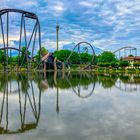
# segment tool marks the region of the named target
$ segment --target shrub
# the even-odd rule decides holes
[[[103,63],[98,63],[98,66],[103,67],[108,67],[112,64],[110,63],[105,62],[107,63],[105,63],[101,62]]]
[[[119,66],[121,67],[125,67],[129,66],[129,62],[127,61],[120,61]]]
[[[140,67],[140,62],[134,62],[133,65],[135,67]]]
[[[0,66],[0,70],[3,69],[3,65],[1,63]]]

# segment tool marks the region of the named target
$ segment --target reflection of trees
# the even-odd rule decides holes
[[[113,75],[98,75],[98,79],[99,83],[101,83],[104,88],[110,88],[114,86],[117,80],[117,76]]]
[[[140,75],[136,75],[135,77],[134,75],[134,83],[139,84],[140,82]]]
[[[34,86],[33,81],[28,79],[28,75],[26,80],[23,76],[23,79],[22,80],[22,76],[19,74],[13,76],[12,74],[11,77],[10,77],[8,73],[6,73],[4,78],[6,79],[3,81],[6,81],[2,89],[3,89],[3,94],[1,107],[0,114],[0,134],[9,134],[22,133],[29,130],[34,129],[37,127],[40,116],[41,106],[41,90],[39,89],[38,91],[34,91]],[[19,108],[19,116],[16,116],[20,118],[20,128],[19,128],[15,130],[9,128],[9,124],[11,120],[12,121],[9,115],[10,110],[9,109],[9,100],[11,97],[12,93],[17,94],[18,100],[18,106],[14,106],[18,108]],[[13,83],[9,83],[14,76],[14,79],[17,79],[15,84],[17,84],[17,89],[13,91],[12,90],[14,89],[10,89],[12,85],[9,85]],[[23,83],[19,81],[23,80],[24,79],[27,83],[28,80],[28,87],[23,89],[22,86]],[[35,120],[32,122],[27,122],[27,118],[31,115],[33,115]],[[29,104],[28,109],[30,108],[32,112],[28,114],[27,111],[27,104]],[[30,93],[28,90],[30,87]],[[24,93],[26,94],[21,94]]]
[[[137,91],[138,89],[138,84],[140,84],[140,78],[139,74],[137,75],[138,74],[130,75],[126,74],[128,75],[119,75],[119,78],[116,83],[115,87],[122,91],[129,92]]]
[[[74,76],[72,75],[72,81],[71,78],[68,77],[66,78],[70,86],[73,90],[73,91],[78,97],[83,98],[87,98],[91,96],[93,94],[95,86],[96,80],[96,76],[91,73],[85,72],[87,73],[75,73],[75,74]],[[87,90],[86,91],[86,95],[83,95],[83,89]],[[92,86],[90,88],[88,87],[91,83]],[[74,77],[74,80],[73,78]],[[72,84],[73,83],[75,84]]]
[[[57,79],[57,84],[55,83],[54,78],[54,72],[51,72],[47,73],[44,79],[44,81],[47,80],[46,82],[47,82],[49,87],[51,88],[56,87],[54,88],[59,87],[61,89],[67,89],[72,87],[70,86],[75,87],[78,85],[79,85],[79,79],[80,81],[80,85],[83,86],[87,86],[93,82],[96,82],[97,81],[97,77],[94,75],[95,76],[85,73],[80,73],[74,72],[70,73],[70,75],[67,74],[69,73],[65,73],[65,77],[63,78],[62,79],[62,74],[61,72],[57,72],[57,76],[56,81]],[[69,84],[70,81],[71,85]],[[91,79],[92,76],[92,81]],[[68,81],[69,79],[69,82]]]
[[[19,73],[17,76],[17,80],[21,83],[21,88],[22,92],[26,93],[26,92],[29,87],[28,76],[24,74],[22,74],[22,77]]]
[[[28,78],[26,77],[28,77],[25,72],[25,74],[23,73],[18,74],[20,73],[4,73],[0,75],[0,91],[4,91],[5,84],[6,86],[9,82],[10,85],[12,81],[19,81],[21,85],[21,88],[22,92],[26,92],[26,91],[29,87]],[[7,80],[6,78],[7,76]]]
[[[124,83],[128,83],[130,81],[131,77],[127,75],[120,75],[119,77],[122,82]]]

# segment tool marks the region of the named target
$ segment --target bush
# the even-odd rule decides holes
[[[134,62],[133,65],[135,67],[140,67],[140,62]]]
[[[114,53],[108,51],[104,51],[100,56],[99,60],[100,58],[100,62],[108,62],[106,63],[110,62],[114,62],[117,61],[117,60]]]
[[[127,61],[120,61],[119,66],[121,67],[125,67],[129,66],[129,62]]]
[[[110,63],[105,63],[101,62],[103,63],[98,63],[98,66],[103,67],[108,67],[112,64]]]
[[[130,72],[135,72],[137,70],[133,68],[128,68],[127,71]]]
[[[3,65],[1,63],[0,65],[0,70],[4,69],[3,68]]]

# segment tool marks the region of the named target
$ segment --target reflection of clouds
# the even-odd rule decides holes
[[[105,90],[98,86],[95,90],[95,94],[99,89],[100,93],[96,94],[90,98],[86,100],[84,100],[76,99],[73,94],[72,95],[70,91],[67,95],[68,96],[67,98],[65,93],[64,93],[60,95],[61,105],[62,105],[60,110],[64,112],[60,112],[59,120],[63,120],[63,124],[61,125],[65,124],[65,129],[64,129],[56,135],[61,135],[64,140],[65,138],[70,139],[71,135],[76,138],[80,139],[99,139],[97,138],[104,139],[121,139],[125,137],[131,136],[135,138],[135,137],[139,136],[139,128],[138,124],[140,116],[138,112],[135,116],[132,114],[136,114],[137,110],[139,109],[135,107],[135,106],[139,107],[139,104],[135,103],[135,99],[137,98],[138,94],[135,96],[129,95],[125,96],[119,92],[117,91],[119,90],[114,91],[114,94],[110,93],[115,89],[109,90]],[[55,126],[51,125],[51,122],[56,119],[55,116],[48,114],[48,122],[50,122],[48,129],[54,131],[55,133],[55,127],[61,124],[56,124]]]
[[[1,93],[0,96],[0,117],[2,117],[2,121],[0,124],[1,130],[0,128],[0,133],[8,134],[9,133],[23,133],[24,131],[28,131],[31,129],[35,129],[37,126],[40,113],[40,101],[38,88],[33,94],[33,92],[30,88],[28,91],[29,92],[23,93],[20,88],[20,94],[17,85],[18,83],[14,82],[16,81],[12,81],[11,84],[11,90],[16,90],[18,91],[13,93],[9,91],[10,87],[10,83],[8,82],[6,86],[6,90],[5,95],[4,93]],[[34,85],[35,90],[37,86],[33,81],[32,85]],[[34,115],[33,109],[36,111]],[[7,93],[7,89],[8,87],[8,91]],[[5,98],[4,99],[4,94],[5,96]],[[3,112],[2,110],[3,108]],[[24,118],[25,116],[25,120]],[[23,128],[22,126],[23,124]]]
[[[97,83],[95,88],[94,93],[91,97],[84,100],[80,99],[72,93],[72,89],[59,90],[59,100],[60,112],[57,116],[56,109],[56,88],[50,88],[47,90],[43,91],[42,95],[41,108],[41,117],[37,129],[33,130],[23,134],[10,136],[10,140],[12,139],[16,140],[20,139],[21,140],[29,139],[27,140],[36,140],[40,139],[44,140],[48,139],[49,140],[53,139],[53,140],[57,139],[60,140],[64,139],[69,140],[74,139],[79,140],[93,140],[91,139],[98,140],[116,140],[135,139],[139,139],[140,135],[139,133],[140,129],[139,122],[140,124],[140,113],[139,109],[140,105],[140,96],[139,91],[135,92],[138,94],[134,94],[123,92],[113,87],[109,89],[105,89]],[[3,136],[0,135],[0,138],[4,138],[4,140],[8,140],[9,138],[7,135]],[[14,102],[13,104],[13,108],[18,103]],[[14,109],[13,112],[16,112],[16,109]],[[37,91],[37,86],[35,86],[35,87]],[[15,121],[15,119],[12,120]]]

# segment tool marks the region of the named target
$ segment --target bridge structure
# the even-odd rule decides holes
[[[127,47],[123,47],[118,49],[113,52],[116,56],[118,59],[124,58],[132,55],[133,56],[137,56],[138,54],[138,48],[129,46],[125,46]]]
[[[8,63],[10,63],[12,55],[16,56],[18,58],[17,61],[18,61],[17,64],[19,67],[22,67],[25,60],[26,60],[27,69],[29,70],[30,68],[30,64],[35,61],[34,58],[35,54],[36,56],[37,51],[40,52],[41,48],[41,38],[40,25],[39,20],[36,14],[29,12],[21,10],[15,9],[2,9],[4,10],[0,10],[0,50],[3,51],[4,51],[4,67],[7,71],[8,69]],[[39,64],[41,59],[41,55],[39,52],[39,59],[37,63]],[[25,47],[25,51],[22,51],[22,47],[24,46]],[[12,45],[15,40],[16,44]],[[21,60],[21,56],[22,54],[23,58]],[[14,40],[13,38],[14,35]]]

